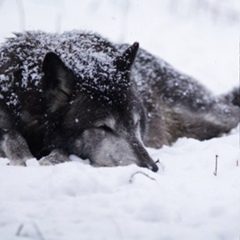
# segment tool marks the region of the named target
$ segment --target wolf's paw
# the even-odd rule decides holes
[[[53,165],[61,163],[68,161],[70,161],[68,156],[63,153],[59,150],[53,150],[50,154],[44,157],[39,160],[39,164],[42,166],[46,166]]]
[[[6,165],[13,166],[26,166],[26,165],[25,161],[21,160],[12,160]]]

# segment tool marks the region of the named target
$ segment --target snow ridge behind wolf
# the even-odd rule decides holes
[[[1,156],[9,158],[10,164],[25,165],[25,161],[33,156],[39,159],[42,164],[56,163],[68,160],[68,154],[74,154],[84,159],[89,159],[92,164],[100,166],[112,166],[127,165],[132,163],[157,171],[157,165],[147,152],[144,146],[159,148],[165,144],[170,144],[178,138],[183,136],[196,138],[201,140],[219,136],[228,132],[239,124],[239,88],[224,96],[215,97],[203,86],[193,79],[174,70],[169,64],[139,48],[137,42],[132,45],[121,45],[113,44],[96,34],[74,31],[61,34],[52,34],[41,32],[29,32],[19,33],[13,38],[7,40],[0,48],[0,143]]]

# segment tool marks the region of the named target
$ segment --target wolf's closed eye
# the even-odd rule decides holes
[[[111,127],[110,127],[106,125],[99,125],[101,126],[97,126],[96,129],[100,129],[106,131],[107,132],[111,132],[112,134],[113,130]]]

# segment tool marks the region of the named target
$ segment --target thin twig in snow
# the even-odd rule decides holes
[[[165,167],[159,159],[155,162],[157,164],[158,162],[161,166],[163,172],[165,169]]]
[[[215,171],[213,173],[216,177],[217,175],[218,161],[218,155],[216,155],[215,158]]]
[[[43,235],[40,230],[38,226],[35,222],[31,222],[32,225],[36,233],[39,240],[45,240],[45,237],[44,239]],[[16,237],[17,235],[18,237],[22,235],[22,231],[24,227],[24,225],[25,224],[21,223],[18,228],[16,233]]]
[[[24,224],[22,224],[24,223],[20,224],[17,230],[16,235],[16,236],[20,236],[20,234],[23,228]]]
[[[143,172],[139,171],[138,171],[134,173],[133,173],[130,178],[129,182],[132,183],[133,181],[134,176],[138,174],[141,174],[145,176],[154,181],[156,181],[156,179],[151,177],[147,174]]]
[[[45,240],[45,239],[42,234],[38,226],[35,222],[32,222],[32,224],[37,234],[39,239],[41,240]]]

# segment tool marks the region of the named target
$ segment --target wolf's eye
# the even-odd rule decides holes
[[[101,125],[96,128],[101,129],[107,132],[113,132],[112,128],[111,128],[106,125]]]

